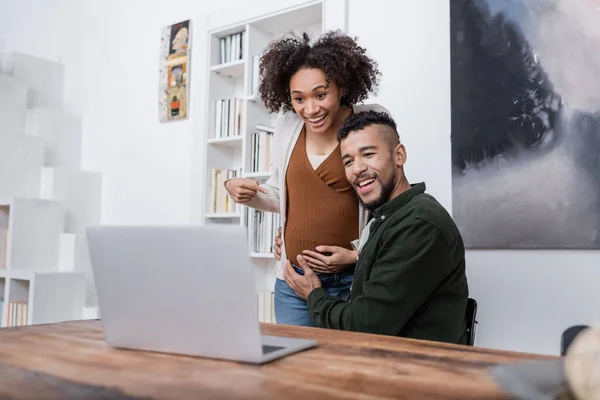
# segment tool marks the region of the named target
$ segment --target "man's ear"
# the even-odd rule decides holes
[[[398,167],[403,167],[406,161],[407,157],[405,146],[401,143],[400,144],[399,142],[394,151],[394,158],[395,162]]]

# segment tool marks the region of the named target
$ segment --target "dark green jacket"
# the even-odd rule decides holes
[[[361,250],[357,263],[349,302],[329,295],[323,287],[312,291],[308,298],[309,312],[318,327],[364,332],[455,343],[465,343],[466,337],[465,313],[468,296],[468,287],[465,272],[465,253],[462,238],[450,215],[433,197],[425,193],[425,183],[419,183],[374,211],[368,239]]]

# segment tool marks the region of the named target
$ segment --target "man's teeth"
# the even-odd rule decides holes
[[[358,184],[359,187],[362,187],[375,181],[375,179],[373,178],[370,179],[365,181],[363,181],[359,183]]]
[[[327,114],[324,115],[313,119],[309,118],[309,121],[312,123],[316,123],[320,122],[325,119],[325,118]]]

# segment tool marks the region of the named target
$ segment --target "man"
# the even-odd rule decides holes
[[[352,115],[339,130],[338,137],[346,176],[365,206],[372,211],[372,218],[362,234],[354,279],[348,301],[329,295],[322,287],[319,279],[301,255],[297,257],[304,274],[297,273],[288,260],[285,272],[285,281],[298,295],[307,300],[310,314],[317,327],[357,331],[455,343],[466,343],[465,313],[468,296],[468,287],[465,271],[465,253],[461,236],[449,214],[433,197],[425,193],[425,183],[409,184],[403,169],[406,159],[406,150],[399,140],[395,122],[385,113],[367,111]]]

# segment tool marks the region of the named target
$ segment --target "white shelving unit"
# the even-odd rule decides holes
[[[0,299],[0,327],[57,322],[97,316],[97,308],[85,237],[85,226],[99,223],[102,178],[99,174],[80,170],[82,121],[80,116],[62,111],[63,68],[61,64],[17,52],[0,52]],[[20,319],[11,318],[17,313]]]
[[[61,203],[50,200],[11,198],[4,200],[0,200],[0,227],[6,235],[2,244],[4,248],[4,262],[2,266],[7,269],[49,271],[56,267],[59,259],[60,237],[64,229],[65,211]]]
[[[253,225],[252,211],[242,205],[241,212],[227,213],[215,213],[213,169],[235,170],[241,172],[241,176],[254,179],[260,182],[266,181],[270,175],[269,171],[252,172],[252,135],[258,125],[274,127],[276,115],[269,113],[256,95],[256,85],[257,63],[255,57],[259,57],[270,42],[291,31],[300,34],[305,31],[315,38],[322,33],[325,25],[324,18],[327,2],[323,0],[303,2],[280,9],[261,16],[244,20],[208,31],[208,53],[206,106],[207,106],[204,130],[205,148],[203,171],[204,191],[202,218],[203,224],[239,224],[246,227],[249,235],[250,256],[254,269],[257,294],[257,314],[260,321],[273,322],[272,309],[272,294],[275,277],[275,260],[272,252],[252,251]],[[239,136],[227,137],[223,138],[219,131],[221,124],[217,118],[220,99],[240,98]],[[220,64],[221,56],[222,40],[237,34],[242,34],[242,59]]]
[[[20,270],[0,270],[0,294],[4,299],[2,311],[2,327],[8,326],[10,316],[9,305],[13,302],[26,302],[28,311],[22,324],[26,325],[56,322],[81,318],[85,295],[85,274],[81,273],[61,272],[47,272]]]

